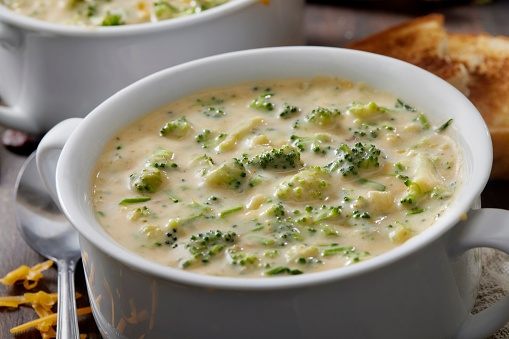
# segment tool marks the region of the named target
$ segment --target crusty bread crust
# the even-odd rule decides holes
[[[413,63],[417,62],[424,58],[444,58],[446,54],[445,46],[447,42],[447,34],[443,27],[444,16],[436,14],[432,14],[427,16],[404,22],[398,25],[389,28],[352,43],[347,46],[347,48],[356,49],[389,56],[395,55],[399,59]]]
[[[509,38],[500,36],[496,37],[486,34],[475,34],[447,33],[444,27],[444,16],[436,14],[415,19],[390,28],[348,45],[347,48],[357,49],[389,56],[412,63],[427,70],[448,81],[466,95],[481,113],[490,131],[493,143],[494,161],[490,179],[509,179],[509,120]]]
[[[481,113],[490,131],[494,150],[494,164],[491,175],[492,178],[509,179],[509,57],[509,38],[500,36],[496,37],[485,34],[460,34],[456,33],[448,35],[449,45],[449,55],[452,60],[465,64],[470,74],[469,88],[470,92],[469,98]]]

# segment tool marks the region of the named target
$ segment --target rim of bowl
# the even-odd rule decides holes
[[[436,240],[453,227],[470,208],[475,199],[479,197],[488,180],[491,169],[491,139],[485,122],[471,102],[454,87],[438,77],[418,67],[396,59],[365,52],[332,47],[293,46],[264,48],[233,52],[204,58],[192,61],[157,72],[125,88],[102,103],[84,119],[70,137],[63,149],[57,168],[57,174],[67,172],[67,167],[62,167],[65,163],[72,164],[72,152],[68,150],[74,144],[79,144],[87,135],[87,126],[93,125],[94,120],[113,108],[126,97],[132,97],[142,88],[148,88],[159,79],[168,77],[175,73],[186,69],[220,60],[265,53],[300,53],[306,51],[319,53],[334,50],[330,53],[344,53],[373,58],[418,73],[424,78],[429,78],[438,85],[442,83],[441,90],[449,95],[451,100],[455,100],[461,108],[467,110],[473,120],[472,127],[479,131],[479,142],[484,144],[482,149],[487,161],[483,164],[472,161],[471,177],[464,178],[462,188],[453,204],[437,222],[420,234],[412,238],[396,248],[371,259],[348,266],[307,274],[293,276],[262,278],[245,278],[212,276],[190,272],[156,263],[127,250],[112,239],[107,239],[97,231],[75,206],[62,204],[62,210],[81,235],[107,255],[130,268],[167,281],[196,287],[247,291],[272,290],[307,287],[350,278],[391,265],[403,258],[417,252],[428,244]],[[72,189],[60,189],[59,184],[62,180],[57,180],[57,189],[60,202],[72,200]],[[115,131],[108,134],[108,141],[112,137]],[[97,220],[91,221],[101,227]],[[463,149],[465,158],[467,149]]]
[[[200,24],[229,14],[249,6],[254,5],[260,1],[254,0],[231,0],[229,2],[196,14],[155,22],[151,22],[110,27],[82,27],[49,22],[16,13],[12,11],[3,5],[0,5],[0,20],[14,26],[23,28],[27,30],[64,36],[83,37],[99,37],[122,36],[137,34],[149,33],[177,29],[196,24]]]

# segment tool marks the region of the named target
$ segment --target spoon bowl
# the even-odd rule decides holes
[[[15,214],[19,232],[30,247],[45,257],[54,261],[58,268],[58,303],[57,338],[79,338],[77,322],[74,282],[74,273],[76,264],[81,257],[78,234],[57,206],[43,184],[36,166],[35,152],[27,158],[21,169],[16,182],[15,191]]]

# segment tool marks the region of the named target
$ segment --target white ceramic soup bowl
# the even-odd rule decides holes
[[[69,119],[55,126],[42,140],[37,152],[37,161],[42,178],[58,200],[65,214],[80,234],[83,262],[94,316],[103,335],[109,338],[170,338],[453,338],[482,338],[501,327],[509,318],[509,298],[479,314],[470,314],[476,295],[480,271],[479,251],[470,249],[483,246],[497,248],[509,253],[509,211],[477,209],[478,199],[490,175],[492,152],[490,137],[482,118],[471,103],[448,83],[421,69],[394,59],[357,51],[320,47],[281,47],[229,53],[186,63],[154,74],[118,92],[83,119]],[[388,253],[347,267],[297,276],[255,279],[206,276],[160,265],[132,253],[113,241],[97,221],[90,199],[93,167],[107,141],[122,127],[170,102],[200,90],[260,79],[313,77],[319,75],[327,75],[365,82],[374,88],[389,92],[428,113],[431,119],[453,118],[465,162],[463,184],[451,206],[435,225]]]
[[[61,120],[72,117],[82,117],[115,92],[133,82],[156,71],[184,62],[220,53],[253,48],[304,44],[303,23],[303,0],[271,0],[268,6],[256,0],[232,0],[230,2],[194,15],[153,23],[108,27],[84,28],[46,22],[17,14],[0,5],[0,94],[7,106],[0,106],[0,124],[36,134],[44,133]]]

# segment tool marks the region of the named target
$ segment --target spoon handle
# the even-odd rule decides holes
[[[77,321],[77,317],[74,282],[74,272],[76,263],[75,261],[57,260],[58,270],[58,306],[57,329],[57,339],[68,339],[79,338],[79,333]]]

